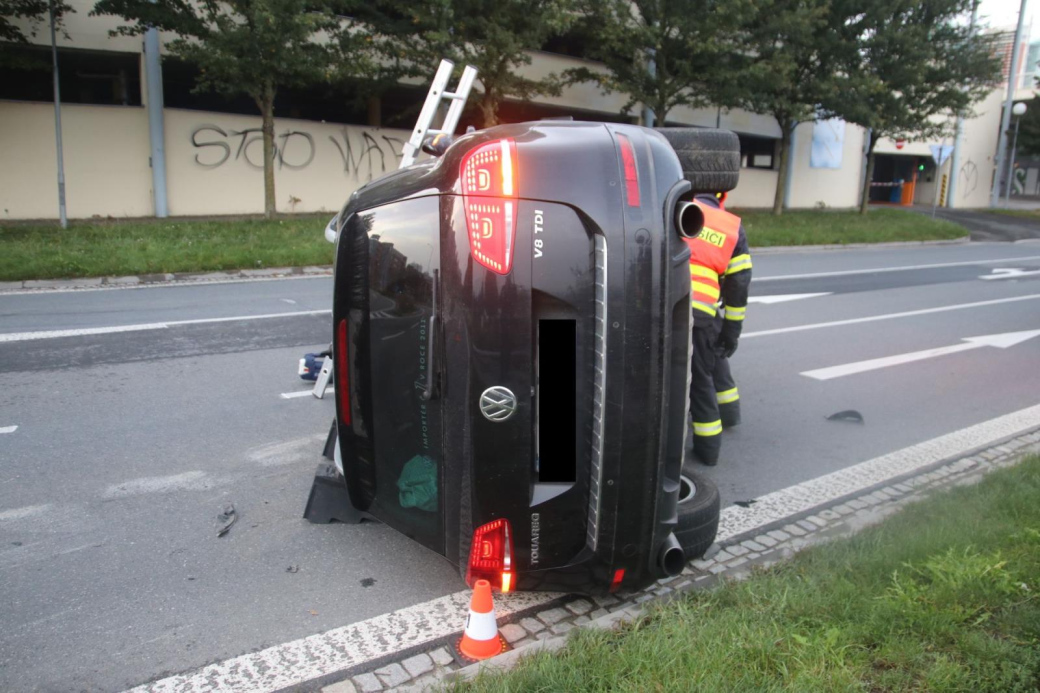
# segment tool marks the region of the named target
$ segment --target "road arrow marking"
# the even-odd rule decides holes
[[[847,364],[803,372],[801,375],[819,380],[828,380],[836,378],[927,359],[986,347],[1008,348],[1032,338],[1040,336],[1040,330],[1032,330],[966,338],[959,344]]]
[[[748,298],[748,303],[773,304],[831,295],[834,292],[824,292],[821,293],[786,294],[765,296],[754,296]]]
[[[6,434],[15,432],[18,428],[17,424],[12,426],[0,427],[0,434]]]
[[[980,275],[979,278],[983,280],[1013,279],[1021,277],[1035,276],[1040,275],[1040,270],[1034,270],[1030,271],[1020,268],[994,268],[991,275]]]

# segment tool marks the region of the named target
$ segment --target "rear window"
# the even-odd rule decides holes
[[[442,542],[442,480],[440,410],[437,399],[427,401],[423,396],[432,364],[432,339],[431,318],[434,314],[434,286],[439,270],[439,198],[433,197],[406,201],[381,207],[362,215],[368,231],[369,269],[368,346],[370,351],[373,442],[375,461],[375,514],[394,528],[438,551]]]

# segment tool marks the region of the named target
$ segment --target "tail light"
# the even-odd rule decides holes
[[[342,425],[351,425],[351,404],[349,384],[347,325],[346,319],[341,319],[336,329],[336,347],[335,351],[336,359],[334,368],[336,379],[336,392],[340,405],[339,417]]]
[[[640,207],[640,199],[638,173],[635,154],[633,146],[629,138],[621,133],[617,135],[620,147],[623,169],[626,193],[626,200],[629,207]]]
[[[483,145],[467,154],[461,162],[461,183],[471,254],[477,262],[493,272],[504,275],[510,273],[516,232],[518,198],[516,145],[513,139],[503,139]]]
[[[509,522],[504,519],[499,519],[476,528],[474,532],[466,575],[466,583],[472,586],[478,579],[486,579],[494,586],[499,586],[503,593],[512,591],[514,584],[514,574],[512,561],[513,551],[512,531]]]

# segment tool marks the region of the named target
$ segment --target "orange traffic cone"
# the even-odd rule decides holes
[[[463,635],[458,644],[458,652],[468,659],[481,660],[489,658],[507,650],[508,646],[498,629],[492,597],[490,583],[483,578],[475,582],[469,613]]]

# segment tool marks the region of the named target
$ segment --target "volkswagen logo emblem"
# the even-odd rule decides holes
[[[480,409],[485,418],[494,422],[500,422],[508,420],[516,412],[517,402],[515,395],[507,388],[499,386],[494,386],[485,390],[480,397]]]

